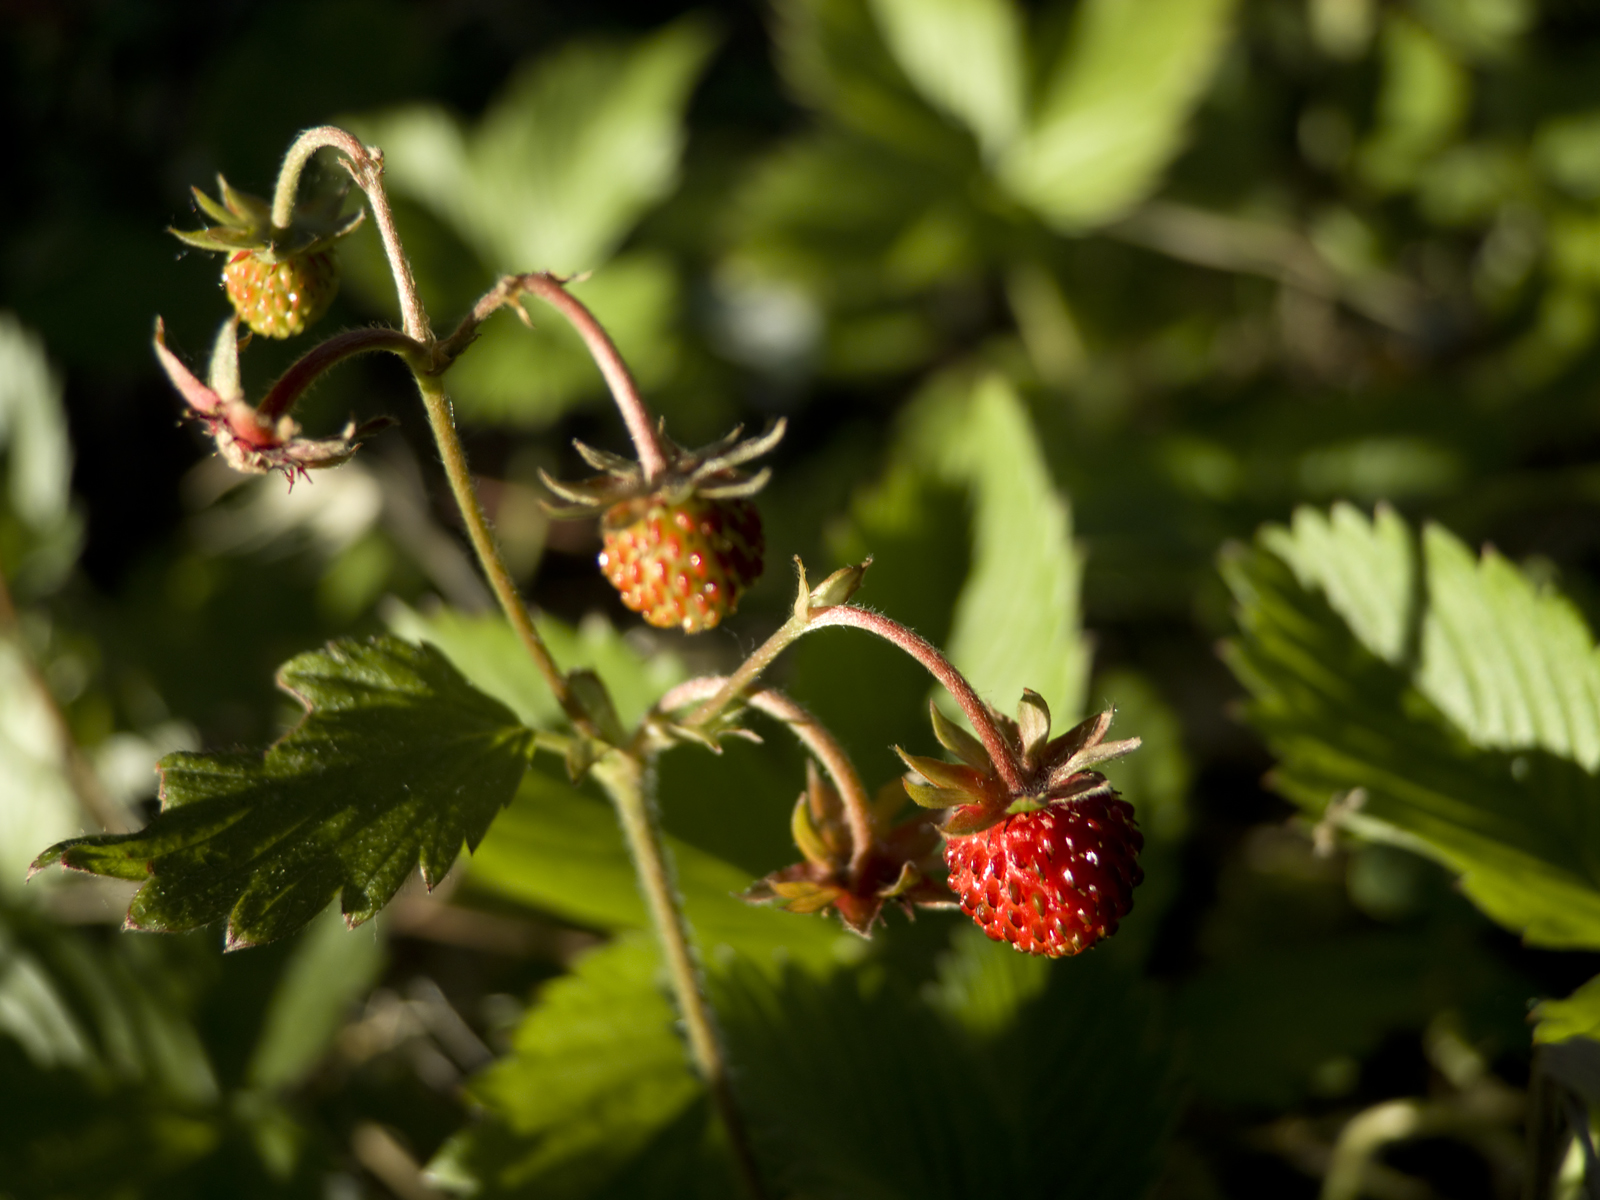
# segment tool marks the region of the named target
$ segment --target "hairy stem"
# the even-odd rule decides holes
[[[566,714],[576,727],[592,737],[597,733],[592,722],[571,691],[566,678],[550,654],[521,599],[492,532],[469,473],[465,453],[454,423],[450,403],[439,380],[433,375],[418,372],[416,378],[452,492],[466,524],[472,546],[501,607],[532,660]]]
[[[430,345],[433,340],[427,317],[420,300],[411,267],[401,245],[390,205],[382,184],[383,158],[381,150],[363,145],[353,134],[332,125],[306,130],[298,137],[285,157],[275,192],[272,219],[275,227],[286,227],[291,219],[299,178],[306,164],[317,150],[330,146],[346,154],[345,167],[368,198],[395,281],[405,333],[416,341]]]
[[[870,854],[874,839],[870,799],[857,771],[844,748],[813,714],[782,692],[768,687],[745,698],[751,706],[788,725],[826,771],[844,803],[852,836],[851,881],[858,878]],[[727,682],[726,677],[704,676],[687,681],[668,692],[657,704],[661,711],[670,712],[716,695]]]
[[[604,377],[625,424],[647,481],[652,481],[666,471],[666,459],[656,427],[630,372],[612,340],[590,311],[566,290],[563,280],[547,272],[536,272],[504,280],[512,297],[518,292],[532,293],[558,310],[581,336]]]
[[[784,650],[809,630],[806,618],[797,615],[792,617],[781,626],[730,676],[726,677],[719,688],[688,717],[685,723],[691,727],[703,726],[712,720],[732,703],[738,700],[742,694]]]
[[[29,654],[23,640],[17,613],[12,601],[3,569],[0,569],[0,639],[12,640],[21,665],[49,720],[68,782],[85,816],[108,833],[125,833],[129,828],[119,815],[75,738],[66,717],[48,683]]]
[[[668,968],[671,984],[686,1030],[691,1055],[724,1124],[743,1181],[752,1200],[762,1200],[765,1192],[733,1092],[725,1059],[715,1033],[713,1018],[689,941],[688,930],[672,878],[653,802],[653,772],[638,757],[614,751],[596,764],[593,774],[613,800]]]
[[[1002,779],[1015,794],[1025,788],[1023,773],[1013,751],[996,726],[988,710],[967,681],[939,650],[919,634],[883,615],[845,603],[823,609],[811,618],[808,629],[836,626],[846,626],[870,632],[901,649],[922,664],[955,699],[978,735]]]
[[[428,366],[426,347],[399,331],[378,328],[353,330],[330,337],[297,360],[274,384],[256,410],[263,419],[273,420],[292,410],[300,399],[321,374],[344,360],[363,353],[389,351],[402,356],[415,372]]]

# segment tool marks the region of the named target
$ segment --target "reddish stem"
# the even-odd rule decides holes
[[[823,609],[811,618],[808,629],[830,626],[847,626],[873,633],[901,649],[921,663],[956,700],[983,743],[997,771],[1014,795],[1027,789],[1023,773],[1012,749],[993,722],[988,710],[965,679],[937,648],[916,632],[881,614],[851,605],[837,605]]]
[[[416,371],[422,369],[425,351],[419,343],[399,331],[379,328],[353,330],[330,337],[296,361],[273,386],[257,408],[257,412],[263,419],[274,420],[292,410],[300,398],[322,373],[348,358],[367,352],[389,351],[406,358]]]
[[[658,433],[631,373],[612,340],[590,311],[565,289],[563,280],[547,272],[536,272],[514,277],[509,282],[513,289],[533,293],[559,311],[581,336],[605,379],[625,423],[647,482],[652,481],[665,472],[667,463]]]

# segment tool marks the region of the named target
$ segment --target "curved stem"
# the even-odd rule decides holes
[[[335,335],[318,345],[294,363],[274,384],[257,408],[258,415],[271,421],[292,410],[298,401],[321,374],[346,359],[364,353],[390,350],[405,359],[415,372],[426,366],[426,350],[421,344],[398,331],[387,329],[358,329]]]
[[[324,147],[333,147],[348,156],[343,164],[368,198],[395,281],[406,334],[418,342],[431,344],[433,338],[409,262],[401,246],[392,211],[382,184],[383,158],[381,150],[363,145],[355,136],[333,125],[306,130],[296,140],[285,157],[275,192],[272,219],[275,226],[286,227],[292,217],[293,203],[301,173],[313,154]]]
[[[578,729],[591,736],[597,735],[592,722],[573,694],[567,680],[548,651],[516,589],[471,480],[463,448],[454,424],[450,404],[437,377],[417,372],[416,378],[453,495],[464,519],[474,551],[505,614],[566,715]]]
[[[807,620],[797,615],[787,621],[745,660],[733,674],[723,679],[721,686],[692,713],[684,723],[691,727],[704,726],[738,698],[786,648],[809,630]]]
[[[978,735],[1001,777],[1014,794],[1025,790],[1024,776],[1013,751],[993,722],[988,710],[967,681],[939,650],[919,634],[887,617],[869,610],[846,604],[821,609],[809,622],[809,627],[846,626],[873,633],[901,649],[921,663],[955,699]]]
[[[742,1178],[751,1197],[760,1200],[766,1195],[734,1095],[726,1063],[714,1029],[712,1014],[692,951],[680,901],[673,882],[653,802],[653,773],[636,757],[614,751],[596,764],[593,774],[613,800],[666,961],[673,991],[683,1018],[691,1055],[723,1122]]]
[[[870,798],[848,753],[827,728],[808,710],[782,692],[768,687],[745,698],[751,706],[788,725],[826,771],[844,803],[852,836],[851,881],[859,878],[874,843]],[[664,713],[714,696],[727,682],[725,677],[705,676],[687,681],[668,692],[657,704]]]
[[[608,334],[585,306],[565,289],[563,280],[546,271],[513,277],[515,290],[532,293],[559,311],[581,336],[605,379],[626,426],[647,481],[652,481],[666,471],[666,458],[657,431],[632,375]]]

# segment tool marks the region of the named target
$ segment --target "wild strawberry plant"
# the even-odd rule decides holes
[[[627,43],[579,40],[533,58],[487,99],[419,7],[329,0],[291,54],[267,23],[173,30],[229,54],[194,83],[195,109],[227,130],[229,180],[266,177],[288,127],[355,112],[294,149],[273,195],[196,192],[199,221],[171,219],[187,164],[130,220],[147,139],[66,170],[56,73],[47,37],[4,45],[29,188],[8,191],[0,286],[65,365],[81,470],[71,476],[59,386],[32,334],[0,317],[0,1084],[18,1103],[0,1129],[0,1195],[1125,1195],[1308,1194],[1575,1195],[1584,1185],[1594,1071],[1593,666],[1587,543],[1594,298],[1589,23],[1571,6],[1096,0],[1023,9],[1004,0],[791,0],[726,43],[694,16]],[[213,455],[182,482],[192,515],[154,552],[134,519],[178,474],[147,448],[167,402]],[[448,61],[452,109],[360,90],[370,67]],[[752,36],[771,52],[782,113],[726,98],[750,77]],[[228,88],[263,76],[261,53],[284,111]],[[50,114],[47,156],[27,149],[36,114]],[[187,257],[152,262],[170,221]],[[159,758],[163,808],[139,802]],[[608,389],[620,424],[585,407]]]

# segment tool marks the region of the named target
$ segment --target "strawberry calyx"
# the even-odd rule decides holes
[[[324,251],[359,226],[366,215],[362,209],[345,218],[340,215],[345,195],[344,189],[331,190],[295,206],[288,227],[275,227],[272,222],[269,202],[233,188],[218,174],[220,203],[197,188],[191,188],[197,206],[213,223],[199,230],[168,229],[175,237],[196,248],[226,253],[232,263],[247,254],[271,265]]]
[[[929,704],[936,739],[961,762],[955,763],[895,750],[917,778],[907,775],[903,785],[913,801],[924,808],[950,810],[938,829],[947,837],[970,836],[996,825],[1007,817],[1037,811],[1054,804],[1117,794],[1103,775],[1092,767],[1126,754],[1140,746],[1140,738],[1105,741],[1114,713],[1109,708],[1051,739],[1049,707],[1038,693],[1025,689],[1015,721],[991,709],[990,716],[1021,771],[1021,787],[1010,787],[1000,776],[982,743]]]
[[[579,455],[601,474],[575,483],[560,482],[541,470],[541,481],[565,504],[544,504],[554,518],[574,518],[588,516],[636,500],[647,500],[671,506],[681,505],[695,496],[713,500],[747,499],[763,489],[772,475],[769,467],[748,475],[741,467],[773,449],[785,434],[786,422],[781,417],[760,436],[740,441],[741,426],[716,442],[696,450],[686,450],[664,435],[664,422],[659,436],[666,461],[664,470],[649,476],[639,463],[573,439]]]
[[[870,850],[852,870],[854,847],[844,802],[812,760],[807,761],[807,787],[798,799],[791,818],[791,833],[805,860],[772,873],[759,880],[740,897],[750,903],[768,903],[796,914],[836,910],[848,930],[867,938],[887,903],[896,903],[911,917],[916,907],[948,908],[954,903],[937,875],[940,842],[930,813],[920,813],[896,825],[892,820],[905,801],[898,781],[881,788],[869,811],[873,836]]]
[[[164,343],[164,324],[158,317],[154,345],[160,363],[186,403],[189,415],[204,425],[221,455],[234,470],[258,475],[280,469],[293,485],[296,478],[306,478],[309,470],[330,468],[349,460],[365,438],[396,422],[386,415],[360,424],[351,419],[337,437],[313,440],[300,436],[300,426],[286,413],[274,413],[251,405],[243,396],[238,369],[239,338],[236,318],[224,322],[214,345],[207,383],[198,379]]]

